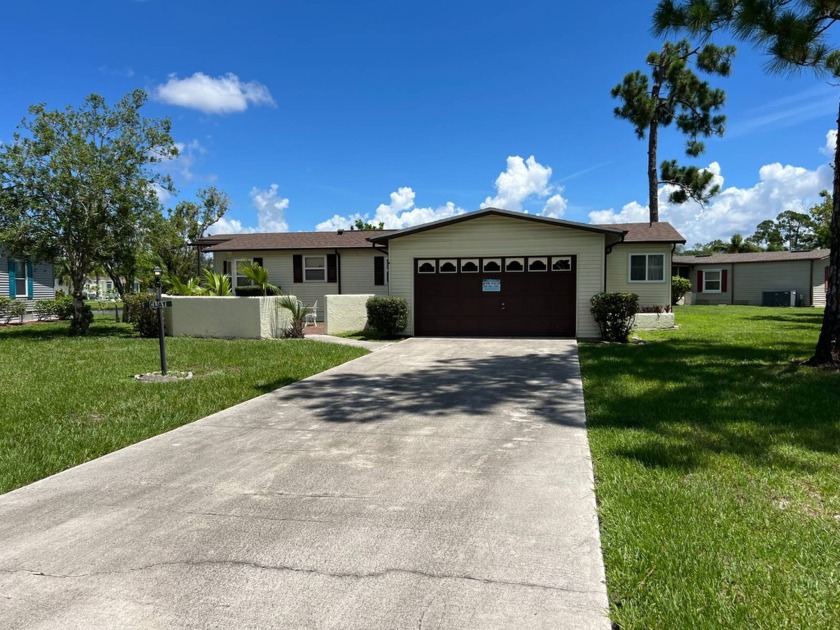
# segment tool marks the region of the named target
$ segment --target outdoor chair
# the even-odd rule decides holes
[[[312,307],[310,307],[305,317],[305,326],[309,326],[311,320],[311,325],[317,326],[317,313],[318,301],[316,301]]]

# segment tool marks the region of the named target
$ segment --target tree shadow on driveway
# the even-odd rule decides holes
[[[338,423],[369,423],[387,421],[406,414],[428,417],[445,417],[453,414],[475,417],[489,417],[504,407],[513,409],[515,413],[534,417],[546,422],[577,427],[584,427],[583,402],[580,386],[576,347],[571,345],[559,347],[557,352],[530,352],[514,355],[492,355],[475,358],[461,357],[433,359],[416,369],[406,369],[398,363],[385,363],[370,371],[340,372],[301,382],[283,391],[284,398],[309,411],[321,420]],[[385,359],[381,353],[375,357]]]

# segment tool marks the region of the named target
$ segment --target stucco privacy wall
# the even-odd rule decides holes
[[[812,278],[813,288],[813,306],[817,306],[824,307],[826,303],[825,278],[825,271],[829,265],[829,258],[827,257],[821,260],[817,260],[813,261],[813,274]]]
[[[675,316],[673,312],[671,313],[636,313],[633,329],[648,330],[670,329],[675,327]]]
[[[260,339],[280,337],[285,329],[289,327],[290,316],[287,310],[281,308],[276,304],[280,297],[217,297],[167,296],[173,303],[172,307],[164,309],[166,330],[168,335],[202,337]]]
[[[343,295],[326,295],[325,321],[326,334],[334,334],[344,332],[353,332],[363,330],[367,324],[367,315],[366,302],[374,294]]]
[[[293,283],[293,254],[300,254],[306,256],[323,256],[336,253],[335,249],[308,249],[304,250],[284,250],[280,251],[264,250],[225,252],[214,252],[214,272],[223,273],[223,261],[227,260],[233,270],[233,260],[251,260],[255,257],[262,257],[263,265],[269,275],[269,280],[272,284],[279,285],[284,293],[294,293],[306,306],[311,306],[318,301],[318,319],[323,320],[325,296],[339,293],[338,283],[318,282]],[[355,294],[372,293],[378,295],[388,295],[388,285],[374,285],[374,257],[384,255],[381,251],[375,250],[371,245],[370,249],[338,249],[342,294]]]
[[[614,246],[611,253],[606,256],[607,272],[607,292],[631,292],[639,295],[639,302],[641,306],[666,306],[671,304],[671,262],[672,244],[654,243],[656,244],[618,244]],[[630,259],[630,254],[663,254],[665,263],[663,281],[647,282],[633,282],[629,281]]]
[[[414,258],[435,258],[433,257],[572,255],[577,256],[577,269],[576,328],[578,337],[600,337],[600,332],[589,310],[591,297],[602,290],[604,274],[604,234],[519,219],[496,216],[485,216],[393,239],[389,243],[391,295],[407,299],[409,306],[409,323],[404,333],[414,335]]]

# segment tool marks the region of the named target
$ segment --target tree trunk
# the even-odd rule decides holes
[[[814,354],[808,362],[812,366],[840,365],[840,348],[837,343],[840,338],[840,151],[836,150],[834,158],[833,196],[833,205],[829,231],[830,247],[829,264],[828,289],[822,327]],[[838,105],[838,131],[840,131],[840,105]]]
[[[651,121],[649,132],[648,163],[649,206],[649,219],[651,223],[659,222],[658,197],[657,147],[658,141],[658,120]]]
[[[73,270],[71,274],[73,305],[73,313],[72,320],[74,329],[78,329],[82,318],[82,311],[84,304],[84,287],[86,275],[78,270]]]

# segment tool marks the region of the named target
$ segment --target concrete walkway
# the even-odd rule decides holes
[[[0,628],[547,628],[609,628],[606,597],[576,347],[573,341],[412,339],[0,497]]]

